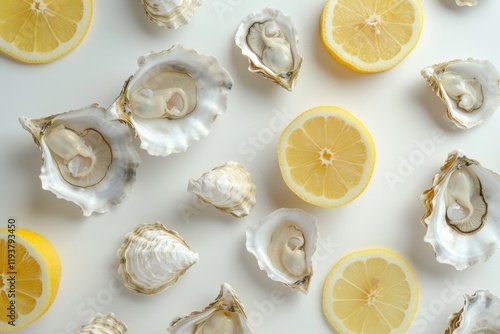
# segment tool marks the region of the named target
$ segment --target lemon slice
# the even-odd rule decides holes
[[[84,37],[89,27],[92,14],[92,0],[0,0],[0,50],[20,61],[31,63],[47,63],[63,56],[78,46]]]
[[[323,310],[326,317],[338,333],[370,334],[375,333],[379,334],[404,333],[413,320],[418,304],[418,286],[416,278],[410,267],[400,256],[383,249],[370,249],[348,254],[339,261],[330,272],[326,280],[323,291]]]
[[[369,183],[375,165],[375,147],[370,134],[363,124],[350,113],[340,108],[331,106],[321,106],[306,111],[298,116],[283,130],[278,143],[278,158],[280,170],[285,182],[291,190],[305,201],[321,207],[336,207],[347,204],[360,195]]]
[[[19,228],[14,231],[3,228],[0,232],[0,300],[0,332],[10,332],[21,329],[38,319],[46,312],[53,302],[57,293],[61,270],[60,261],[55,249],[46,238],[34,232]]]
[[[420,0],[386,0],[382,1],[374,0],[328,0],[325,5],[320,20],[320,33],[323,44],[327,51],[341,64],[355,71],[362,72],[378,72],[390,69],[397,65],[407,56],[416,45],[419,39],[423,24],[423,15]]]

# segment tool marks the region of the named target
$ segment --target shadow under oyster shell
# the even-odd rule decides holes
[[[127,327],[124,323],[117,319],[113,313],[107,315],[103,315],[98,312],[90,321],[80,327],[74,334],[127,334]]]
[[[106,118],[106,110],[98,105],[94,104],[84,108],[54,115],[39,119],[21,117],[19,120],[24,129],[31,133],[36,144],[42,152],[42,165],[40,177],[43,189],[53,192],[57,197],[73,202],[79,206],[86,217],[95,212],[104,213],[113,205],[121,202],[126,195],[130,193],[136,178],[136,170],[140,162],[139,156],[132,144],[133,137],[129,128],[126,124],[112,120]]]
[[[202,4],[202,0],[142,0],[143,7],[148,18],[159,26],[171,29],[176,29],[181,26],[189,23],[195,10]]]

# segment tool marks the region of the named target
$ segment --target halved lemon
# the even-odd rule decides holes
[[[323,294],[323,311],[330,323],[339,333],[360,334],[396,334],[404,333],[413,320],[418,304],[418,283],[412,270],[405,260],[399,256],[384,249],[369,249],[351,253],[342,258],[334,267],[329,274],[324,285]]]
[[[324,46],[331,56],[341,64],[355,71],[362,72],[378,72],[390,69],[400,63],[411,51],[416,45],[419,39],[423,24],[423,14],[420,0],[328,0],[325,5],[320,20],[320,35]]]
[[[60,261],[57,252],[48,240],[41,235],[32,231],[18,228],[14,230],[4,228],[0,230],[0,310],[0,332],[12,332],[20,329],[30,324],[42,316],[49,308],[55,299],[58,289],[61,271]]]
[[[87,32],[90,24],[92,13],[92,0],[0,0],[0,50],[20,61],[31,63],[46,63],[59,58],[71,51],[79,45]]]
[[[306,111],[298,116],[283,130],[278,143],[278,158],[280,170],[285,182],[292,191],[305,201],[321,207],[336,207],[344,205],[350,202],[360,195],[367,186],[371,178],[375,162],[375,148],[371,135],[362,123],[350,113],[338,107],[330,106],[320,106]]]

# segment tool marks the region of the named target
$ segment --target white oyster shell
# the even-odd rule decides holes
[[[426,67],[421,71],[422,76],[427,80],[431,87],[441,99],[447,108],[446,117],[458,127],[463,129],[467,129],[473,127],[482,123],[496,111],[500,105],[500,74],[496,67],[489,61],[485,60],[477,60],[471,58],[464,60],[455,60]]]
[[[136,170],[140,162],[139,156],[132,144],[133,136],[128,126],[122,123],[106,118],[106,109],[94,104],[84,108],[38,119],[22,117],[19,120],[24,129],[31,133],[37,146],[41,149],[43,162],[40,177],[43,189],[53,192],[57,197],[73,202],[79,206],[86,217],[95,212],[104,213],[114,204],[120,203],[131,190],[136,178]]]
[[[119,265],[118,272],[122,278],[126,288],[149,295],[159,293],[172,285],[194,264],[198,261],[199,257],[197,253],[193,252],[183,238],[176,232],[168,229],[158,221],[154,223],[144,223],[139,225],[133,230],[126,234],[124,242],[118,251]]]
[[[422,193],[421,199],[426,211],[422,218],[422,223],[427,229],[424,241],[430,244],[436,254],[437,261],[452,265],[460,271],[474,264],[487,261],[500,246],[500,227],[498,223],[500,216],[500,175],[482,166],[475,160],[466,157],[462,151],[456,150],[450,153],[439,174],[434,177],[432,187]]]
[[[244,308],[235,292],[229,284],[223,283],[219,294],[214,301],[201,311],[195,311],[188,315],[176,319],[172,321],[170,326],[166,331],[170,334],[224,334],[228,333],[235,334],[251,334],[252,331],[248,324]]]
[[[239,218],[248,215],[250,211],[256,203],[256,187],[252,180],[250,175],[240,163],[229,161],[223,165],[216,167],[210,171],[205,173],[199,178],[190,180],[188,186],[188,191],[195,194],[203,201],[211,204],[221,211],[232,215]]]
[[[479,289],[472,295],[464,294],[464,305],[462,309],[450,317],[448,327],[445,332],[445,334],[496,334],[500,333],[500,299],[489,290]]]
[[[142,0],[142,4],[149,19],[161,26],[171,29],[175,29],[190,22],[194,12],[202,4],[202,0]]]
[[[263,218],[258,226],[248,228],[246,232],[246,249],[256,257],[260,269],[265,270],[270,278],[294,289],[307,293],[313,272],[312,263],[312,257],[316,249],[317,239],[319,235],[318,227],[316,218],[302,210],[290,208],[281,208]]]
[[[227,104],[227,97],[232,86],[233,82],[228,72],[220,66],[214,57],[200,54],[193,50],[184,49],[181,45],[177,44],[167,50],[150,53],[138,59],[138,67],[134,75],[126,81],[122,92],[108,110],[110,117],[124,120],[130,123],[134,129],[141,142],[140,147],[147,150],[149,154],[156,156],[162,156],[185,151],[193,141],[202,139],[210,133],[212,124],[218,116],[225,112]]]
[[[474,5],[478,4],[479,0],[455,0],[457,5],[460,6],[476,6]]]
[[[303,60],[298,50],[298,33],[294,23],[290,17],[285,15],[277,9],[265,8],[249,15],[243,19],[236,33],[235,40],[236,45],[241,49],[242,54],[248,58],[249,62],[249,71],[256,73],[260,73],[277,84],[289,90],[293,90]]]
[[[127,327],[124,323],[117,319],[113,313],[107,315],[103,315],[98,313],[88,322],[80,327],[74,334],[127,334]]]

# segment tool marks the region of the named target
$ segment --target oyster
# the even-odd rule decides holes
[[[195,311],[189,315],[178,318],[172,321],[170,326],[167,330],[167,333],[174,334],[224,334],[228,333],[237,334],[251,334],[252,332],[248,324],[244,308],[235,292],[228,283],[222,284],[220,292],[216,299],[204,309],[200,311]]]
[[[117,319],[113,313],[107,315],[103,315],[98,313],[87,323],[81,326],[74,334],[127,334],[127,327],[124,323]]]
[[[446,117],[458,127],[463,129],[467,129],[480,124],[493,114],[500,105],[500,73],[492,63],[488,61],[476,60],[470,58],[466,60],[455,60],[430,66],[422,69],[421,74],[427,80],[431,87],[443,101],[447,108]]]
[[[433,180],[432,187],[422,193],[421,199],[426,211],[422,218],[422,223],[427,229],[424,241],[430,244],[436,254],[437,261],[453,265],[456,269],[461,270],[477,263],[486,261],[497,249],[500,243],[500,227],[498,223],[500,216],[500,175],[480,165],[478,161],[466,157],[462,151],[457,150],[450,153],[444,165]]]
[[[226,70],[220,66],[214,57],[199,54],[193,50],[188,50],[177,44],[169,49],[159,52],[152,52],[138,59],[138,70],[125,83],[123,90],[108,110],[110,117],[128,122],[135,130],[136,134],[141,140],[141,148],[146,149],[149,154],[157,156],[166,156],[170,154],[185,151],[192,142],[205,137],[210,133],[211,127],[216,118],[226,111],[227,97],[233,83],[232,79]]]
[[[176,232],[168,229],[158,221],[154,223],[144,223],[139,225],[133,230],[126,234],[124,242],[118,251],[119,265],[118,272],[122,278],[124,283],[127,288],[142,293],[150,295],[158,293],[173,285],[190,267],[198,261],[199,257],[197,253],[193,252],[181,236]]]
[[[464,295],[464,307],[459,311],[450,317],[448,327],[444,334],[496,334],[500,333],[500,300],[498,297],[488,290],[479,289],[472,296],[467,294]]]
[[[205,173],[199,178],[190,180],[188,186],[188,191],[197,195],[200,200],[211,204],[221,211],[232,215],[239,218],[248,215],[250,211],[256,203],[256,187],[252,180],[250,175],[242,165],[236,162],[228,161],[224,165],[216,167],[210,171]]]
[[[316,248],[317,239],[319,234],[316,218],[301,209],[281,208],[264,217],[256,227],[249,227],[246,232],[246,249],[256,257],[259,267],[264,270],[271,279],[281,282],[287,286],[299,290],[304,293],[308,292],[309,283],[313,273],[312,258]]]
[[[201,4],[202,0],[142,0],[142,4],[149,19],[161,26],[171,29],[176,29],[180,26],[187,24],[191,19],[194,12]]]
[[[457,5],[460,6],[476,6],[474,5],[478,4],[479,0],[455,0]]]
[[[266,8],[249,15],[243,19],[236,33],[235,40],[236,45],[241,49],[242,54],[248,58],[249,62],[249,71],[256,73],[260,73],[277,84],[289,90],[293,90],[303,60],[298,50],[298,34],[295,25],[290,17],[286,16],[280,11],[276,9]]]
[[[71,201],[80,206],[85,216],[89,216],[94,212],[105,213],[112,204],[118,204],[131,190],[136,177],[136,170],[140,162],[139,156],[132,144],[133,137],[127,125],[106,118],[106,110],[96,104],[84,108],[38,119],[23,117],[19,119],[24,129],[31,133],[36,144],[42,151],[42,165],[40,177],[43,189],[53,192],[57,197]]]

